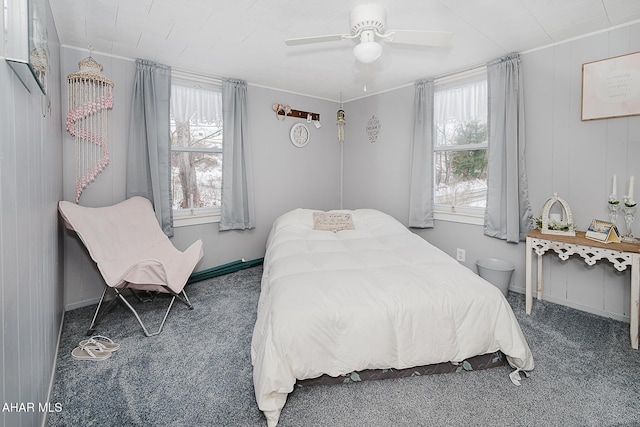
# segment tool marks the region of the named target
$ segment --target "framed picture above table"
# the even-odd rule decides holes
[[[590,120],[640,115],[640,52],[637,52],[582,64],[582,96],[581,117],[583,121]]]

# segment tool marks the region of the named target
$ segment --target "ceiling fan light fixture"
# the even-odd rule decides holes
[[[386,31],[386,12],[383,5],[368,3],[354,7],[351,11],[349,18],[350,34],[339,34],[291,39],[285,41],[287,45],[297,45],[324,42],[359,39],[360,43],[354,47],[353,53],[357,61],[365,65],[374,62],[381,56],[383,47],[377,40],[382,40],[386,43],[431,46],[448,46],[451,38],[451,33],[439,31],[407,30],[400,30]]]
[[[366,64],[372,63],[380,57],[382,53],[382,45],[374,41],[369,42],[364,42],[360,43],[354,47],[353,52],[356,59],[360,62]]]

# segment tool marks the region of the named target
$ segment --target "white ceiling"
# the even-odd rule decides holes
[[[380,59],[367,67],[355,62],[352,52],[355,41],[349,40],[300,46],[285,46],[284,39],[331,34],[349,34],[349,10],[367,0],[50,0],[61,45],[87,49],[91,46],[94,52],[129,58],[142,58],[166,64],[178,69],[216,76],[244,79],[249,83],[337,101],[341,92],[344,101],[410,84],[419,79],[467,69],[514,51],[521,52],[634,21],[640,20],[640,0],[378,0],[387,9],[387,29],[433,30],[453,32],[452,46],[445,48],[387,44]]]

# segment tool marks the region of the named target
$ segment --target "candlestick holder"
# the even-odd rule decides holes
[[[626,234],[622,238],[621,240],[626,243],[637,243],[638,241],[633,235],[632,229],[636,208],[636,206],[625,206],[624,209],[626,230]]]
[[[619,204],[608,203],[608,208],[609,222],[615,225],[617,225],[617,218],[618,214]]]

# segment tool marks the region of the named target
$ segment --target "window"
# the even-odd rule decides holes
[[[174,213],[174,226],[189,225],[219,220],[221,199],[222,165],[222,142],[223,128],[221,86],[201,83],[196,84],[174,78],[172,82],[170,116],[171,144],[171,174],[172,202]]]
[[[486,70],[469,72],[463,77],[443,79],[435,82],[434,101],[434,198],[435,212],[461,213],[481,217],[486,206],[487,182],[487,111],[488,105]]]

